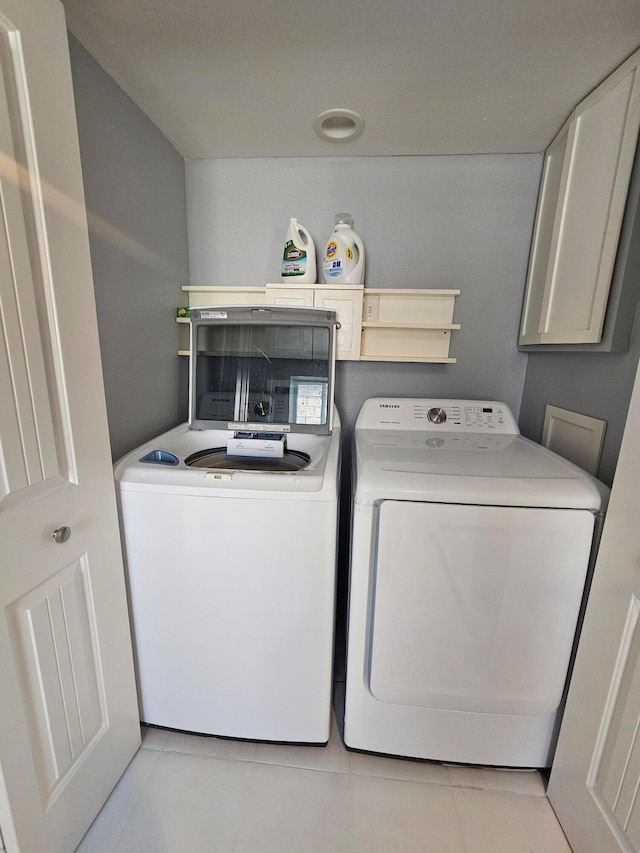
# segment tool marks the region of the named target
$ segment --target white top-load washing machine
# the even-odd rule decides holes
[[[521,436],[507,405],[491,401],[384,398],[368,400],[361,409],[355,428],[345,723],[345,744],[354,749],[443,761],[518,767],[550,766],[593,542],[599,528],[609,489],[572,464]]]
[[[313,309],[242,307],[192,310],[191,351],[190,422],[153,439],[126,456],[116,465],[115,473],[127,571],[141,719],[148,724],[236,738],[325,744],[329,736],[333,645],[340,451],[340,423],[333,405],[335,313]]]

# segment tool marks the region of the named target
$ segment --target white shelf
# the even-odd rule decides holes
[[[227,297],[229,293],[238,294],[243,293],[264,294],[265,289],[264,286],[237,286],[233,285],[225,286],[208,286],[186,285],[181,287],[181,291],[192,294],[203,293],[214,295],[219,294]]]
[[[453,364],[457,363],[457,359],[450,357],[436,357],[432,358],[428,357],[413,356],[409,357],[405,356],[391,356],[387,355],[381,356],[369,356],[361,355],[359,361],[377,361],[400,362],[404,363],[408,362],[417,363],[438,363]]]
[[[460,290],[394,289],[375,289],[369,288],[364,290],[362,333],[360,360],[379,361],[435,363],[455,363],[456,359],[449,357],[450,332],[460,329],[460,325],[452,322],[455,299]]]
[[[300,289],[321,290],[333,290],[337,291],[350,290],[364,290],[364,284],[334,284],[298,282],[292,279],[288,281],[284,280],[279,282],[270,282],[265,286],[268,288]]]
[[[460,324],[436,324],[414,323],[396,323],[363,321],[362,328],[385,328],[408,329],[443,330],[458,330],[461,328]]]
[[[355,285],[300,283],[281,281],[261,287],[227,286],[184,286],[180,289],[188,295],[188,307],[204,307],[220,305],[275,304],[301,304],[321,306],[336,310],[341,324],[338,333],[338,358],[350,360],[454,364],[457,360],[449,356],[450,332],[460,330],[460,324],[453,323],[454,300],[460,293],[459,289],[371,288]],[[185,346],[185,330],[181,330],[181,344],[178,354],[189,355],[189,350]],[[178,318],[177,322],[183,325],[190,323],[188,318]]]
[[[434,297],[448,297],[460,295],[460,289],[438,289],[416,288],[365,288],[366,294],[375,294],[397,296],[421,297],[421,295],[425,295],[429,298]]]

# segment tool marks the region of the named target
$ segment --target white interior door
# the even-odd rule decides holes
[[[61,5],[55,0],[0,0],[0,453],[0,827],[9,853],[68,853],[75,848],[139,745],[138,717],[102,381],[65,24]]]
[[[587,609],[572,681],[549,786],[548,795],[575,853],[602,853],[606,851],[640,851],[640,656],[640,526],[638,522],[638,484],[640,480],[640,370],[636,379]]]

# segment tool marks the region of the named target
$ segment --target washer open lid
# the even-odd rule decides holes
[[[305,432],[325,435],[331,433],[334,391],[336,312],[322,309],[275,306],[216,307],[191,309],[191,345],[189,399],[189,426],[193,429],[223,429],[253,433]]]

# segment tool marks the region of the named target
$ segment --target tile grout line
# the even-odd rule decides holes
[[[247,761],[242,763],[251,765],[250,771],[247,773],[242,796],[242,803],[238,813],[238,817],[230,852],[233,853],[237,850],[241,830],[247,806],[249,786],[255,772],[256,761],[254,760],[249,762]]]
[[[458,807],[458,803],[456,799],[455,793],[455,789],[452,788],[452,797],[454,809],[457,819],[457,825],[459,833],[462,843],[463,847],[463,851],[460,853],[473,853],[473,851],[469,849],[465,839],[465,835],[463,831],[463,823],[461,815]]]
[[[146,752],[156,752],[155,760],[131,808],[127,817],[121,824],[121,830],[114,842],[112,849],[113,853],[117,853],[118,848],[123,839],[128,828],[132,821],[135,812],[146,789],[149,784],[158,763],[160,756],[160,750],[151,750],[147,749]],[[143,747],[140,745],[137,752],[125,771],[128,772],[135,757],[139,754]],[[120,781],[124,778],[124,773],[122,777]]]
[[[434,785],[453,789],[472,790],[532,798],[547,797],[545,792],[517,790],[507,787],[489,787],[481,783],[475,784],[454,781],[447,771],[447,781],[441,781],[434,779],[405,778],[401,776],[364,771],[353,770],[352,754],[341,743],[341,747],[348,755],[348,769],[344,770],[328,766],[322,767],[313,767],[299,763],[254,757],[246,758],[236,755],[217,755],[201,751],[196,752],[177,748],[170,748],[166,741],[159,750],[142,747],[150,751],[156,751],[229,761],[238,761],[258,765],[264,765],[317,772],[324,772],[342,776],[346,775],[364,778],[378,778],[423,785]],[[449,767],[445,762],[437,765],[449,771]]]

